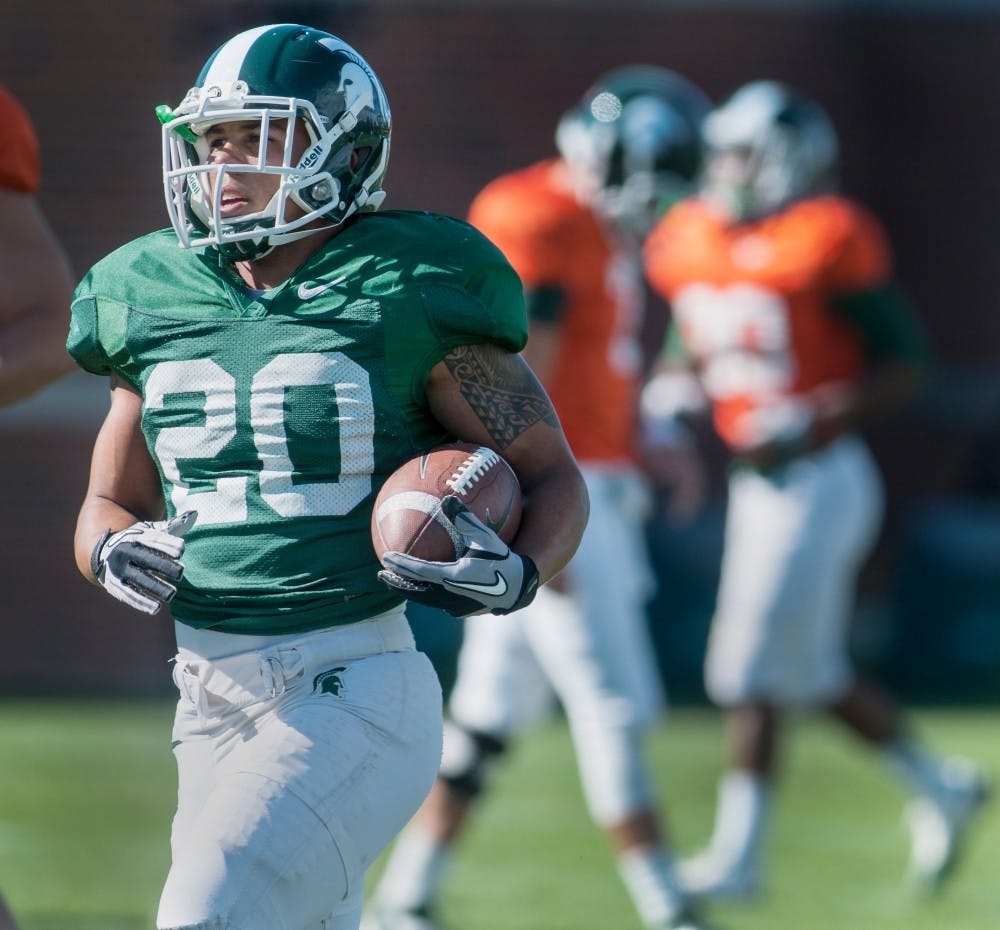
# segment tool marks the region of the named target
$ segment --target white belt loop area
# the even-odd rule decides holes
[[[264,655],[261,659],[260,672],[262,681],[268,692],[267,697],[274,698],[284,694],[287,689],[288,683],[280,658],[273,655]]]
[[[409,624],[400,610],[367,621],[288,638],[278,638],[274,645],[263,650],[255,649],[216,658],[202,658],[189,652],[176,660],[174,679],[181,693],[197,706],[200,713],[205,714],[212,705],[226,704],[231,709],[239,709],[284,695],[311,671],[321,671],[335,664],[391,651],[405,651],[415,647]]]

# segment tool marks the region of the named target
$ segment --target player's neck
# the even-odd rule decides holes
[[[279,246],[263,257],[252,261],[238,261],[234,263],[235,271],[243,282],[251,289],[261,291],[274,289],[286,281],[311,256],[328,242],[340,230],[339,226],[320,229],[315,234]]]

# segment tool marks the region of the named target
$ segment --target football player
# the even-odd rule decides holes
[[[36,200],[41,178],[39,147],[31,118],[7,88],[0,86],[0,407],[27,397],[74,368],[64,345],[65,322],[73,287],[69,261]],[[0,930],[15,930],[14,919],[0,896]]]
[[[423,801],[439,768],[442,694],[431,662],[416,650],[402,604],[410,596],[460,614],[513,611],[531,602],[537,586],[558,572],[576,548],[587,514],[586,491],[548,398],[519,354],[527,334],[520,281],[497,249],[465,223],[425,212],[380,212],[390,139],[390,113],[383,87],[365,60],[340,38],[308,27],[278,23],[241,32],[213,53],[178,107],[161,106],[166,204],[172,227],[130,242],[98,263],[77,287],[68,346],[83,369],[110,378],[111,407],[94,447],[90,482],[78,521],[74,547],[81,573],[139,611],[154,614],[170,601],[178,647],[172,675],[179,691],[173,741],[180,785],[171,839],[172,859],[156,918],[160,929],[224,927],[246,930],[350,930],[359,924],[365,870]],[[374,492],[403,461],[444,441],[487,445],[505,456],[525,489],[526,506],[513,550],[461,507],[449,511],[465,554],[443,576],[440,565],[403,560],[380,572],[369,532]]]
[[[67,258],[36,200],[40,184],[40,161],[38,143],[29,115],[7,89],[0,85],[0,405],[21,400],[74,368],[64,345],[66,318],[74,280]]]
[[[701,92],[680,76],[656,66],[630,66],[604,74],[562,118],[555,133],[559,157],[517,170],[490,183],[473,201],[468,219],[498,245],[520,275],[526,290],[530,336],[524,354],[551,396],[590,491],[591,516],[579,550],[565,571],[522,611],[506,618],[475,618],[466,623],[445,736],[443,765],[428,801],[393,850],[366,922],[382,930],[430,930],[446,864],[490,771],[517,731],[543,711],[553,690],[567,713],[588,808],[613,847],[620,875],[645,926],[652,928],[700,927],[679,890],[650,775],[642,758],[642,736],[661,708],[662,694],[644,610],[653,586],[644,537],[648,493],[640,470],[637,401],[644,360],[638,334],[644,307],[640,246],[654,219],[668,205],[689,193],[701,160],[700,122],[709,105]]]
[[[939,758],[920,747],[891,698],[852,669],[846,644],[856,576],[878,532],[884,499],[877,467],[860,433],[873,419],[899,406],[919,382],[927,357],[923,337],[893,277],[889,244],[878,222],[864,208],[833,192],[839,145],[832,123],[817,103],[779,82],[757,81],[740,88],[705,121],[706,163],[701,194],[673,208],[653,232],[646,247],[648,277],[672,304],[672,342],[695,372],[713,411],[715,428],[733,455],[721,581],[706,660],[707,693],[728,713],[729,766],[720,783],[715,827],[707,851],[682,865],[685,886],[695,894],[743,896],[756,892],[762,877],[765,837],[783,717],[792,706],[823,708],[884,755],[905,780],[913,795],[910,877],[925,889],[937,887],[955,858],[968,820],[986,793],[982,777],[967,761]]]

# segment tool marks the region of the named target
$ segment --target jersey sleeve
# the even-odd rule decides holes
[[[0,87],[0,188],[22,193],[36,193],[40,185],[40,162],[39,147],[32,123],[27,113],[6,88]]]
[[[66,344],[67,350],[79,367],[90,373],[107,376],[115,372],[138,388],[138,383],[134,374],[129,372],[125,335],[128,311],[128,304],[106,296],[101,296],[101,280],[105,272],[104,267],[110,259],[105,259],[91,270],[76,289],[71,306],[70,326]]]
[[[394,382],[406,371],[407,393],[421,400],[430,370],[457,346],[490,343],[514,353],[520,352],[527,341],[527,319],[521,282],[498,248],[471,226],[461,221],[437,217],[438,248],[449,257],[447,262],[435,261],[421,269],[406,286],[407,299],[390,303],[390,312],[397,315],[387,323],[387,359]]]
[[[78,295],[72,301],[70,325],[66,346],[67,350],[78,366],[90,373],[109,376],[112,370],[109,360],[100,343],[97,328],[97,299],[91,295]]]
[[[878,220],[867,211],[842,199],[830,201],[828,208],[830,212],[828,223],[837,244],[826,275],[826,284],[833,295],[852,294],[884,287],[890,280],[892,273],[892,255],[887,236]]]
[[[471,287],[443,281],[429,281],[420,285],[420,295],[426,317],[442,349],[446,350],[458,345],[488,342],[494,343],[511,352],[520,352],[527,340],[527,326],[523,292],[518,279],[511,269],[498,266],[493,269],[484,269],[480,279]]]

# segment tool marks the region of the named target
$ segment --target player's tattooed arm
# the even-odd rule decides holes
[[[532,371],[520,356],[488,344],[459,346],[444,358],[443,363],[458,393],[498,450],[503,451],[539,422],[558,430],[558,419],[546,394]]]
[[[576,549],[586,521],[589,507],[585,485],[549,398],[530,367],[521,356],[493,345],[479,344],[456,347],[432,369],[425,391],[433,417],[459,440],[487,445],[502,454],[517,474],[524,494],[524,510],[519,532],[510,545],[514,552],[531,560],[543,583],[561,571]]]

